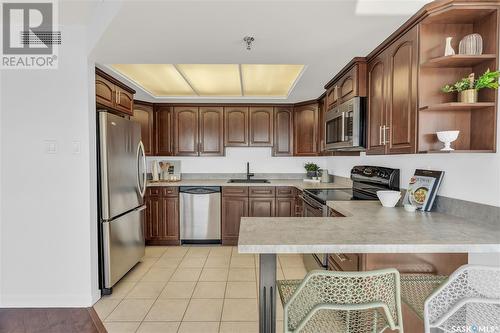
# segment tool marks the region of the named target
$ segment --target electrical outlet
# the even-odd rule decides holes
[[[79,141],[72,141],[72,153],[77,155],[81,153],[81,142]]]
[[[54,140],[45,140],[45,153],[48,154],[57,154],[57,142]]]

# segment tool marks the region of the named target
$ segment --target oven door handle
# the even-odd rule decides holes
[[[312,202],[311,199],[309,199],[302,195],[303,196],[299,196],[302,200],[305,203],[309,206],[313,208],[318,210],[323,211],[323,209],[322,205],[317,205]]]

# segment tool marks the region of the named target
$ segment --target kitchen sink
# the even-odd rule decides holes
[[[230,179],[229,178],[228,183],[270,183],[270,181],[266,179]]]

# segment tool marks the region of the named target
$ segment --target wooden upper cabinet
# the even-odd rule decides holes
[[[248,107],[224,107],[224,145],[232,147],[239,146],[248,146],[249,142],[249,111]]]
[[[112,108],[114,107],[115,97],[114,84],[102,77],[96,74],[95,88],[96,94],[96,103],[102,106]]]
[[[96,103],[98,107],[103,107],[111,111],[115,111],[129,115],[133,115],[133,98],[135,91],[108,74],[96,67],[95,74],[95,81]]]
[[[116,100],[115,109],[118,111],[132,115],[133,115],[133,94],[117,86],[116,85],[115,96],[116,96]]]
[[[130,119],[135,121],[139,123],[141,127],[141,139],[143,143],[146,156],[154,155],[154,138],[153,140],[154,132],[154,116],[153,105],[148,103],[143,103],[135,100],[134,105],[134,112]]]
[[[327,99],[327,109],[330,109],[336,106],[337,106],[339,98],[339,89],[338,85],[334,85],[327,90],[326,101]]]
[[[274,141],[273,156],[289,156],[293,155],[293,107],[276,107],[274,113]]]
[[[339,84],[340,94],[340,98],[342,101],[346,101],[358,95],[357,82],[357,68],[355,65],[346,75],[342,77],[340,82]]]
[[[169,156],[173,155],[173,147],[172,132],[173,116],[172,107],[163,105],[156,105],[155,116],[155,154],[162,156]]]
[[[274,116],[273,107],[250,107],[249,112],[250,119],[249,136],[249,146],[258,146],[273,147],[273,136],[274,126],[273,128]]]
[[[223,133],[224,127],[223,107],[200,107],[199,114],[199,156],[220,156],[224,155]]]
[[[301,105],[294,108],[294,156],[315,156],[318,152],[317,142],[318,136],[318,104],[316,103]]]
[[[183,106],[179,106],[173,108],[173,133],[174,155],[179,156],[198,156],[198,115],[198,107]]]
[[[410,153],[416,153],[416,129],[417,107],[417,74],[418,58],[417,29],[413,28],[391,45],[388,50],[388,81],[389,85],[388,92],[388,100],[386,114],[386,135],[387,153],[391,154]]]
[[[382,130],[385,123],[385,112],[386,90],[385,78],[386,64],[386,54],[382,54],[368,63],[368,89],[367,112],[367,121],[368,125],[367,132],[368,137],[367,144],[367,154],[383,154],[385,151],[385,146],[383,143],[383,135]]]
[[[368,138],[367,154],[391,154],[416,153],[417,83],[418,49],[417,40],[417,30],[416,26],[399,38],[368,63],[368,102],[367,106]]]

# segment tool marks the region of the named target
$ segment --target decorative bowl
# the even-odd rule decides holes
[[[398,191],[386,190],[376,191],[377,196],[384,207],[393,207],[397,204],[401,197],[401,193]]]
[[[460,131],[456,130],[452,131],[444,131],[436,132],[439,141],[443,142],[445,146],[440,150],[443,151],[452,151],[455,149],[451,148],[451,142],[455,141],[458,137]]]

